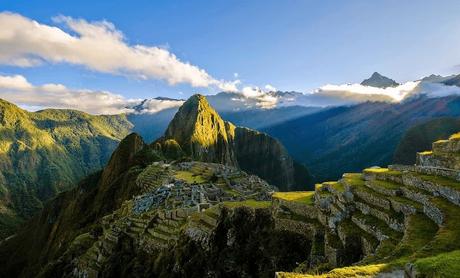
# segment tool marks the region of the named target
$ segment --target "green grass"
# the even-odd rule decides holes
[[[416,268],[419,273],[423,273],[427,277],[460,277],[460,250],[440,254],[435,256],[424,258],[417,260],[414,264]]]
[[[390,258],[386,259],[387,262],[394,266],[402,266],[415,256],[417,251],[422,249],[433,239],[436,234],[438,230],[438,226],[430,219],[424,214],[419,213],[410,216],[408,220],[408,226],[406,230],[405,236],[392,253]]]
[[[452,204],[443,198],[439,197],[434,197],[429,200],[443,212],[445,218],[442,226],[441,226],[431,242],[420,251],[418,252],[417,257],[426,257],[431,256],[435,254],[452,251],[456,249],[460,249],[460,218],[459,207]]]
[[[417,154],[424,155],[430,155],[434,153],[431,151],[422,151],[424,152],[420,152]]]
[[[390,170],[387,168],[368,168],[363,170],[364,173],[382,174],[392,175],[397,176],[401,176],[402,173],[399,171],[394,170]]]
[[[271,202],[269,201],[258,201],[250,199],[251,200],[237,201],[234,202],[230,201],[223,202],[223,205],[228,208],[246,207],[257,208],[267,208],[271,206]]]
[[[327,185],[331,188],[334,189],[339,192],[343,192],[345,191],[345,187],[340,183],[336,181],[326,181],[328,182],[323,182],[323,185]]]
[[[374,180],[372,182],[371,180],[371,185],[374,186],[375,186],[390,190],[396,190],[400,189],[401,185],[393,182],[388,181]]]
[[[310,278],[314,277],[321,278],[334,278],[357,277],[371,277],[387,269],[387,264],[370,264],[372,265],[358,266],[352,266],[334,269],[328,273],[316,275],[309,274],[291,273],[279,273],[278,277],[283,278]]]
[[[175,175],[174,176],[178,179],[182,180],[190,184],[192,184],[197,183],[195,184],[205,183],[207,180],[201,175],[193,173],[189,171],[176,171]]]
[[[449,137],[449,140],[460,140],[460,133],[456,133],[452,135]],[[443,140],[446,141],[448,140]]]
[[[384,234],[391,238],[391,239],[398,240],[402,238],[403,234],[392,229],[383,221],[375,217],[370,215],[366,215],[360,212],[354,212],[353,216],[363,221],[366,225],[370,226],[375,227]]]
[[[314,191],[295,191],[293,192],[275,192],[272,196],[272,198],[295,202],[300,203],[311,205],[314,203]]]
[[[456,190],[460,190],[460,182],[444,177],[436,176],[432,175],[414,174],[416,176],[425,181],[431,182],[439,185],[442,186],[448,187]]]
[[[358,173],[348,173],[344,175],[343,180],[349,185],[353,187],[354,186],[365,186],[365,182],[363,179],[363,178],[362,174]]]
[[[339,226],[343,231],[346,235],[356,235],[358,234],[365,238],[368,242],[370,242],[372,246],[376,247],[378,244],[378,240],[372,235],[363,230],[354,224],[351,220],[348,219],[341,222],[340,222]]]

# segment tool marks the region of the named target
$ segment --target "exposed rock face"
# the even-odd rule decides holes
[[[266,134],[246,128],[236,127],[230,122],[223,121],[216,111],[211,107],[204,96],[194,95],[183,104],[168,127],[163,137],[154,144],[165,153],[165,149],[171,149],[171,139],[178,144],[174,149],[183,151],[194,160],[219,163],[231,166],[236,166],[250,173],[257,175],[284,190],[307,189],[311,182],[307,170],[302,166],[294,162],[280,142]],[[172,156],[165,155],[169,158]],[[178,155],[174,155],[176,159]]]
[[[296,185],[294,162],[285,149],[277,140],[271,137],[266,134],[245,128],[237,127],[235,131],[235,151],[238,162],[241,168],[249,172],[259,175],[271,183],[287,190],[294,190]],[[303,188],[307,187],[307,180],[304,180]],[[302,188],[302,184],[297,184],[297,188]]]

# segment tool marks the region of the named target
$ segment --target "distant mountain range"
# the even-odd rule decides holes
[[[304,163],[312,174],[320,181],[335,179],[345,172],[354,172],[367,167],[390,164],[393,160],[393,156],[401,139],[410,128],[430,120],[443,117],[460,117],[460,96],[450,96],[438,98],[430,98],[421,96],[399,103],[368,102],[353,106],[332,108],[266,128],[261,130],[279,139],[298,162]],[[407,155],[415,158],[415,151]]]

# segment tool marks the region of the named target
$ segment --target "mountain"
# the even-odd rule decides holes
[[[460,74],[456,75],[445,76],[437,75],[432,74],[432,75],[422,78],[421,81],[437,83],[441,83],[445,85],[451,86],[455,86],[460,87]]]
[[[361,85],[368,86],[376,87],[380,88],[395,87],[399,85],[400,84],[391,79],[382,75],[377,72],[374,72],[371,76],[370,78],[366,79],[360,83]]]
[[[200,95],[194,95],[186,101],[176,114],[166,130],[164,136],[154,143],[155,147],[164,152],[173,153],[175,158],[180,157],[182,152],[194,160],[218,163],[231,166],[240,167],[245,171],[259,176],[283,190],[301,189],[311,185],[308,173],[304,167],[294,162],[285,149],[278,141],[263,133],[243,127],[236,127],[232,123],[224,121],[210,105],[205,97]]]
[[[393,163],[410,165],[415,164],[416,153],[421,152],[430,148],[432,142],[449,138],[450,135],[460,130],[460,119],[456,118],[445,117],[445,118],[434,119],[414,126],[410,128],[405,132],[396,149],[393,159]]]
[[[238,164],[232,147],[234,143],[235,133],[235,126],[228,122],[224,122],[214,109],[210,106],[205,97],[201,95],[194,95],[188,99],[175,115],[165,132],[164,137],[160,140],[164,141],[173,140],[178,143],[183,151],[195,160],[209,162],[215,162],[227,165],[237,166]]]
[[[459,134],[433,144],[433,152],[419,152],[416,166],[393,165],[386,168],[368,168],[359,173],[346,173],[339,181],[318,184],[314,191],[292,192],[273,192],[275,188],[259,178],[231,166],[193,161],[177,161],[161,162],[154,158],[155,146],[145,144],[138,134],[131,134],[122,140],[104,169],[85,178],[76,188],[62,193],[50,202],[16,234],[0,243],[0,268],[5,277],[271,277],[322,277],[403,277],[406,273],[412,277],[455,277],[460,257],[459,205],[458,170]],[[439,172],[440,162],[444,170]]]
[[[284,106],[286,107],[281,107],[269,109],[252,109],[241,111],[232,111],[222,112],[217,110],[223,119],[231,122],[236,124],[236,125],[248,127],[254,129],[259,129],[278,124],[297,118],[307,115],[315,113],[323,109],[324,108],[318,107],[292,106]]]
[[[339,178],[343,172],[351,172],[377,165],[386,165],[391,163],[395,151],[404,134],[409,128],[432,119],[444,117],[458,117],[460,113],[460,97],[452,96],[437,98],[430,98],[421,96],[399,103],[369,102],[347,107],[336,107],[325,110],[261,130],[280,140],[287,149],[294,159],[304,164],[317,181],[329,180]]]
[[[0,100],[0,146],[1,151],[0,168],[0,238],[9,235],[19,223],[35,214],[42,207],[44,202],[59,193],[72,187],[83,177],[101,168],[107,161],[119,141],[128,133],[132,126],[124,115],[110,116],[93,116],[82,112],[71,110],[60,110],[48,109],[32,113],[21,109],[6,101]]]

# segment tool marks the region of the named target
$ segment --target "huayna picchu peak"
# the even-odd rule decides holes
[[[181,106],[166,130],[164,136],[153,143],[154,148],[161,151],[167,157],[168,152],[175,160],[182,155],[198,161],[218,163],[230,166],[239,167],[243,170],[257,175],[284,190],[305,189],[310,186],[311,180],[307,170],[301,165],[292,160],[284,147],[275,139],[264,133],[241,127],[237,127],[231,123],[223,120],[219,115],[209,104],[206,97],[198,94],[192,96]]]
[[[175,140],[187,154],[197,160],[203,161],[218,162],[223,164],[237,166],[238,164],[234,153],[232,150],[235,134],[235,125],[223,121],[216,111],[211,107],[204,96],[197,94],[189,98],[180,108],[166,130],[164,137],[165,140]]]

